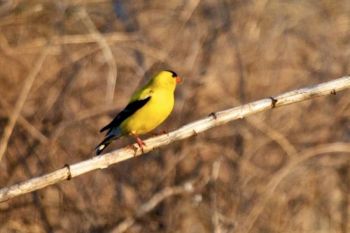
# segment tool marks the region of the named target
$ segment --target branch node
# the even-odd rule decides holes
[[[217,118],[216,112],[213,112],[208,115],[211,116],[212,116],[215,121]]]
[[[331,92],[332,95],[336,95],[336,91],[333,89]]]
[[[71,170],[70,169],[70,165],[69,164],[65,164],[64,167],[67,168],[68,172],[67,180],[71,180],[72,178]]]
[[[271,96],[269,97],[271,100],[271,108],[275,108],[278,101],[278,100]]]
[[[196,136],[198,135],[198,132],[195,130],[193,130],[193,135]]]

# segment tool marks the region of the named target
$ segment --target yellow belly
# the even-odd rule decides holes
[[[138,135],[147,133],[151,131],[162,123],[169,115],[172,111],[174,106],[174,98],[173,93],[162,93],[162,92],[152,96],[149,102],[127,119],[120,126],[124,134],[136,134]]]

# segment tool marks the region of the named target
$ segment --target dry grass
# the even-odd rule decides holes
[[[6,150],[0,164],[0,186],[3,187],[84,159],[92,155],[94,147],[102,138],[98,131],[126,102],[132,91],[143,81],[143,77],[163,67],[175,69],[185,79],[185,83],[177,90],[177,106],[172,116],[162,128],[172,129],[215,111],[296,88],[324,81],[350,73],[350,4],[347,0],[267,1],[190,0],[186,1],[106,1],[101,0],[77,1],[8,0],[0,2],[0,134],[3,138],[11,131]],[[103,171],[92,173],[0,204],[0,232],[121,232],[122,224],[130,223],[124,232],[251,232],[314,232],[341,233],[350,232],[349,198],[350,168],[349,150],[350,132],[350,109],[349,92],[344,92],[328,98],[318,99],[257,115],[241,121],[214,129],[196,137],[153,152],[147,156],[128,161]],[[39,57],[48,46],[48,54],[27,95],[21,95]],[[115,143],[111,149],[129,143],[128,138]],[[188,182],[195,182],[190,192],[183,185]],[[22,108],[18,110],[18,101],[25,101]],[[145,213],[139,209],[151,206]],[[152,204],[156,198],[161,201]]]

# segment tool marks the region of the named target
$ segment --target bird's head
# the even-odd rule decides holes
[[[175,90],[176,84],[181,83],[182,79],[173,71],[169,70],[165,70],[160,72],[153,78],[152,82],[153,84],[154,85],[165,88],[170,88]]]

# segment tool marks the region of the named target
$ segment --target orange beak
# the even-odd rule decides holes
[[[178,75],[176,78],[176,82],[177,84],[182,83],[182,77],[181,79]]]

